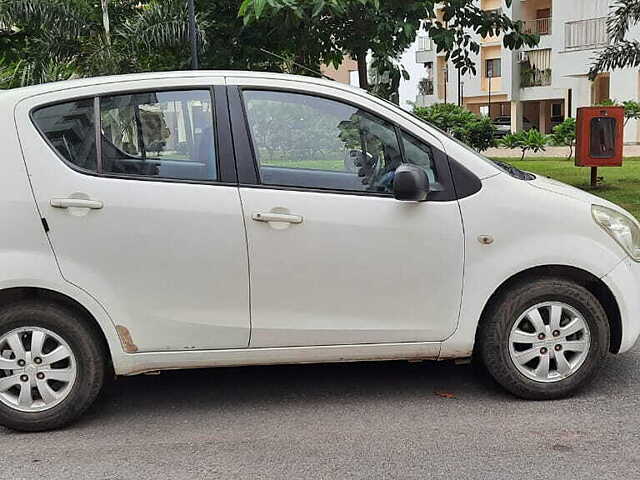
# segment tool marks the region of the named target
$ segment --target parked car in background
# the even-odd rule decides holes
[[[0,156],[3,165],[0,200],[0,424],[16,430],[35,431],[62,427],[77,418],[93,403],[107,377],[175,369],[269,364],[477,358],[504,388],[523,399],[552,399],[570,396],[592,380],[608,353],[628,352],[640,334],[640,227],[630,214],[614,204],[558,182],[491,161],[401,109],[358,89],[318,79],[265,73],[200,71],[151,73],[75,80],[6,91],[0,97]]]
[[[511,117],[507,116],[500,116],[502,117],[497,117],[492,121],[496,127],[496,137],[501,138],[508,134],[512,133],[511,124]],[[523,130],[529,130],[536,127],[532,124],[525,116],[523,119]]]
[[[560,116],[552,116],[551,119],[551,129],[560,124],[565,120],[565,117],[562,115],[558,115]]]

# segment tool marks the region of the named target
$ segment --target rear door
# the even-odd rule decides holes
[[[128,330],[131,342],[126,345],[129,352],[232,348],[248,346],[250,330],[246,241],[227,119],[227,108],[223,77],[205,79],[168,79],[120,83],[49,94],[25,100],[17,107],[16,118],[24,154],[38,206],[50,229],[49,236],[64,279],[87,291],[103,305],[122,333]]]

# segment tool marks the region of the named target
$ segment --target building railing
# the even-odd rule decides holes
[[[417,50],[420,51],[429,51],[432,49],[432,45],[431,38],[426,36],[419,36],[418,39]]]
[[[607,30],[607,17],[601,17],[597,18],[568,22],[565,23],[565,50],[574,50],[594,48],[605,46],[609,40]]]
[[[546,35],[551,35],[552,17],[544,18],[530,20],[524,20],[524,32],[529,34]]]
[[[433,95],[434,93],[434,83],[432,79],[428,78],[424,78],[419,81],[418,86],[418,90],[420,95],[426,96]]]
[[[552,73],[551,69],[539,70],[535,68],[531,68],[527,63],[521,65],[520,79],[521,87],[523,88],[528,87],[547,86],[551,85]]]

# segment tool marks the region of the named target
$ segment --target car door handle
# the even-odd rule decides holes
[[[78,198],[52,198],[50,201],[50,205],[55,208],[78,208],[99,209],[103,208],[103,201]]]
[[[295,224],[301,224],[303,221],[303,217],[298,215],[287,214],[273,213],[269,212],[267,213],[254,213],[252,216],[252,220],[260,222],[277,222]]]

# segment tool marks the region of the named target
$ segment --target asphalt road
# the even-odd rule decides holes
[[[469,367],[438,363],[409,364],[405,363],[260,367],[176,372],[120,379],[80,422],[65,430],[40,434],[19,434],[0,429],[0,479],[53,479],[279,479],[415,479],[439,478],[454,479],[640,479],[640,346],[628,354],[610,358],[597,381],[574,399],[550,402],[524,402],[511,397]]]

